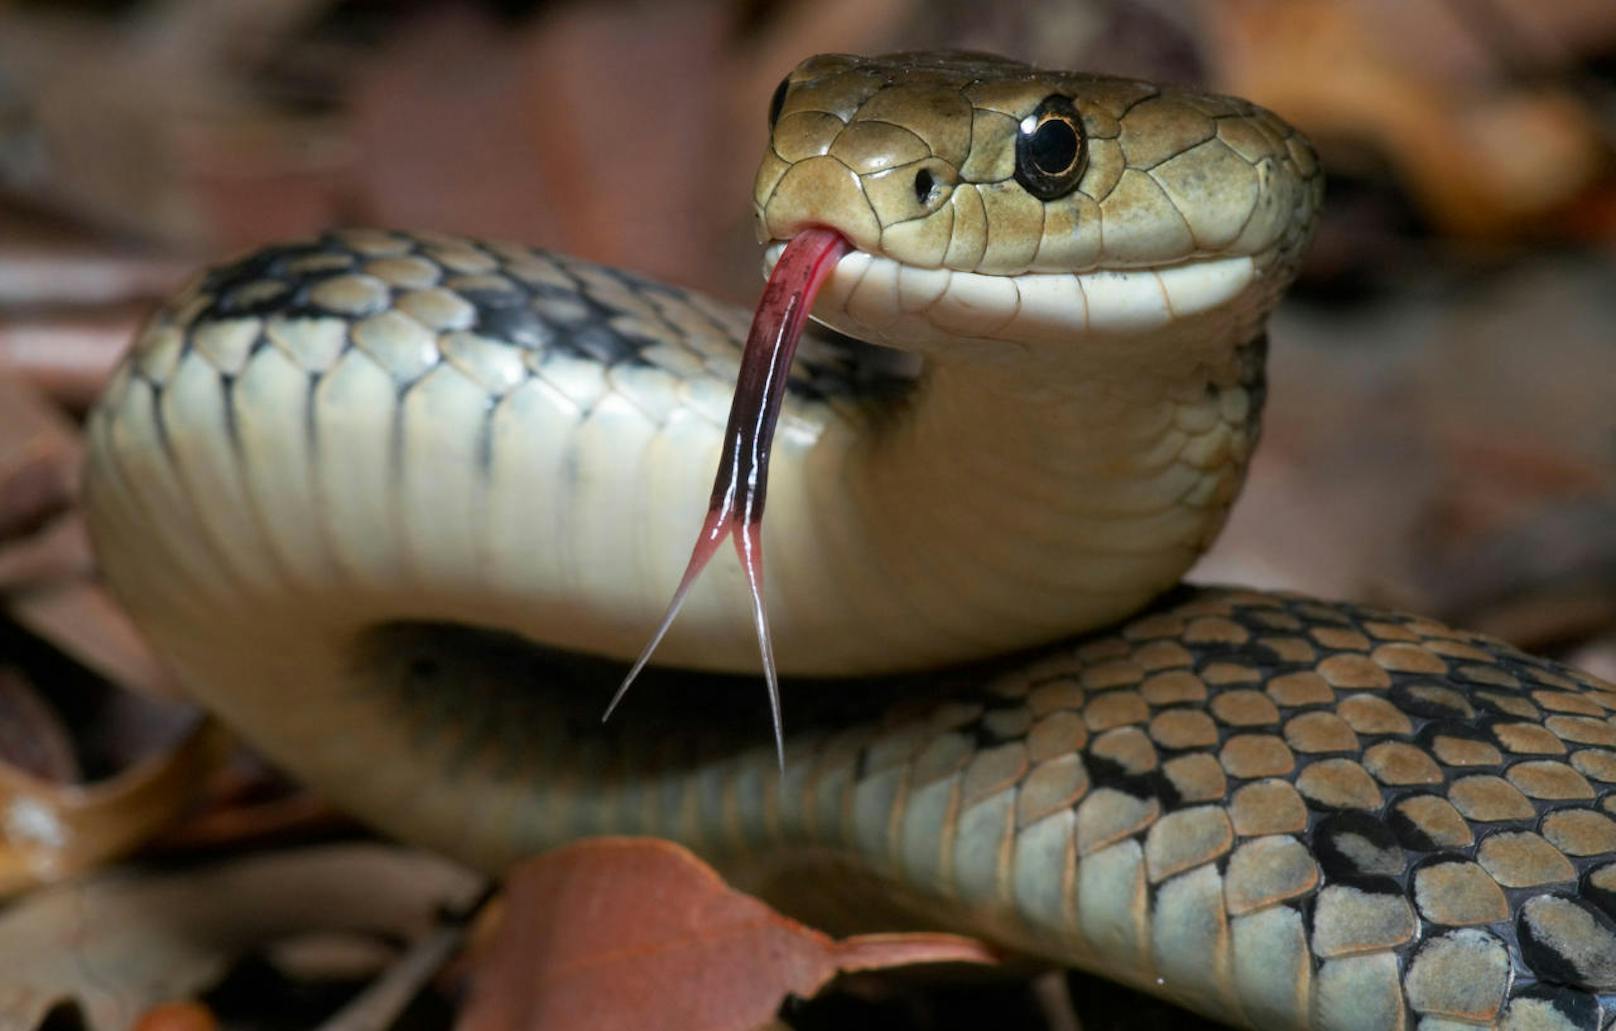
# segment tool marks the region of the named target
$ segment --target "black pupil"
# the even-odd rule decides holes
[[[1046,174],[1057,174],[1065,171],[1071,166],[1077,156],[1078,140],[1075,130],[1069,123],[1057,118],[1049,118],[1039,125],[1029,142],[1028,154],[1039,170]]]
[[[916,197],[921,203],[925,203],[929,198],[935,186],[934,176],[928,169],[922,169],[917,172],[914,182],[914,186]]]

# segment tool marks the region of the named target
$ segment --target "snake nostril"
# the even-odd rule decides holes
[[[922,168],[916,174],[914,182],[914,189],[917,200],[923,205],[927,205],[931,199],[937,187],[935,178],[929,169]]]

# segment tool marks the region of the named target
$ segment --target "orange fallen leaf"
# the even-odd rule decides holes
[[[161,1003],[146,1011],[135,1024],[134,1031],[218,1031],[218,1021],[210,1010],[201,1003],[183,1001]]]
[[[747,1031],[770,1022],[787,996],[812,997],[838,974],[925,963],[994,964],[998,958],[989,946],[970,938],[934,933],[858,935],[839,940],[784,917],[760,901],[728,887],[716,873],[679,844],[648,838],[595,838],[569,845],[524,863],[509,876],[504,918],[475,974],[472,992],[461,1025],[463,1031],[664,1029],[668,1031]]]
[[[172,823],[201,796],[208,778],[229,755],[229,737],[212,721],[201,721],[169,750],[145,758],[111,777],[88,785],[54,783],[0,762],[0,817],[6,832],[0,839],[0,900],[38,885],[64,880],[120,857]]]

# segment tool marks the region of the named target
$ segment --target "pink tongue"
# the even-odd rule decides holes
[[[789,367],[814,297],[841,256],[851,248],[846,239],[832,229],[810,228],[797,233],[786,245],[770,275],[756,311],[742,355],[738,378],[708,511],[682,578],[658,627],[607,707],[603,720],[611,714],[667,632],[690,589],[725,537],[731,535],[749,584],[754,620],[768,687],[777,750],[784,761],[778,684],[764,600],[760,524],[765,500],[770,449],[784,395]]]

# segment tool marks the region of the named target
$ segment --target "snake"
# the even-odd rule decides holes
[[[529,247],[427,232],[333,230],[205,270],[149,320],[88,420],[85,508],[105,579],[183,684],[272,760],[382,830],[490,871],[582,835],[654,835],[682,842],[747,887],[829,920],[961,931],[1046,962],[1095,971],[1232,1025],[1266,1028],[1607,1028],[1616,1000],[1616,686],[1435,619],[1295,595],[1181,582],[1224,523],[1259,435],[1267,318],[1296,273],[1323,197],[1319,159],[1303,135],[1258,105],[1192,88],[1035,68],[982,54],[809,57],[779,85],[752,200],[775,321],[633,273]],[[664,612],[657,657],[609,724],[599,714]],[[771,748],[756,671],[783,675],[783,742]],[[788,341],[808,307],[822,327]]]

